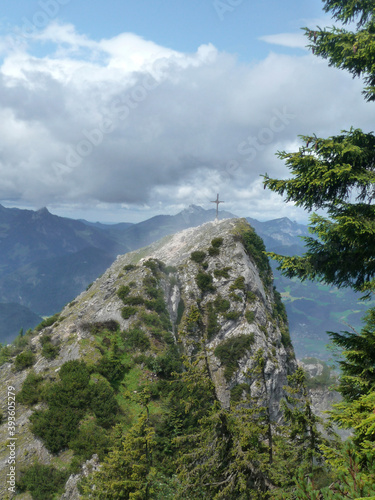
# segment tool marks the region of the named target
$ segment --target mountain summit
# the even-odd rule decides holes
[[[5,389],[11,386],[17,394],[17,476],[21,470],[33,469],[36,463],[53,466],[58,463],[68,472],[72,470],[72,455],[76,466],[96,454],[103,458],[107,452],[109,435],[115,440],[115,424],[125,431],[135,423],[144,403],[137,395],[148,392],[156,430],[172,423],[164,410],[171,402],[168,392],[184,373],[184,359],[192,363],[200,360],[215,391],[212,396],[223,409],[251,398],[269,408],[269,417],[276,422],[280,417],[280,405],[288,375],[295,370],[296,364],[289,336],[285,312],[278,294],[273,290],[272,273],[266,258],[262,241],[244,219],[227,219],[207,223],[164,238],[147,247],[119,256],[109,269],[84,292],[62,310],[61,314],[46,322],[5,353],[7,357],[0,371],[2,402],[6,399]],[[2,481],[2,489],[6,483],[8,448],[4,446],[0,452]],[[64,498],[80,498],[70,477]],[[3,423],[0,436],[3,443],[7,441],[7,427]]]

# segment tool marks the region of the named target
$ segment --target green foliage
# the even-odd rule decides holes
[[[32,370],[27,376],[22,386],[21,391],[17,394],[16,398],[19,403],[29,406],[31,406],[37,403],[41,400],[41,384],[44,378],[40,375],[38,375]]]
[[[123,299],[123,303],[126,305],[133,306],[141,305],[145,303],[144,299],[140,296],[128,296]]]
[[[121,311],[121,315],[124,319],[128,319],[132,316],[136,314],[137,310],[137,307],[133,306],[124,306]]]
[[[206,257],[206,253],[203,251],[198,250],[191,253],[191,257],[190,255],[191,260],[199,264],[202,264]]]
[[[196,276],[196,281],[198,288],[204,293],[208,292],[207,293],[213,292],[217,289],[213,286],[213,279],[211,275],[203,272],[199,272]]]
[[[37,332],[38,332],[47,327],[51,326],[55,323],[60,319],[60,313],[56,313],[56,314],[43,320],[40,324],[35,327],[34,331]]]
[[[215,309],[217,313],[223,313],[227,312],[230,308],[230,302],[226,299],[224,299],[218,294],[215,299],[214,302]]]
[[[246,297],[248,302],[251,303],[255,302],[257,299],[257,297],[255,293],[251,291],[247,291],[246,293]]]
[[[31,429],[33,433],[41,438],[49,451],[55,453],[67,447],[70,441],[75,440],[79,432],[79,422],[88,411],[92,412],[96,415],[98,424],[102,426],[107,427],[113,423],[118,410],[118,406],[114,398],[113,391],[108,383],[103,380],[89,386],[90,374],[85,363],[81,361],[73,360],[63,364],[59,372],[60,382],[50,384],[43,394],[49,409],[35,411],[30,418],[32,424]]]
[[[245,313],[245,317],[248,323],[250,324],[254,322],[255,320],[255,312],[253,311],[247,310]]]
[[[110,443],[110,439],[108,435],[108,431],[97,425],[93,417],[89,417],[80,424],[78,432],[74,438],[69,443],[69,448],[73,450],[76,457],[78,457],[80,461],[90,460],[93,454],[98,454],[99,460],[103,460],[109,450]]]
[[[270,265],[268,259],[263,241],[255,232],[253,229],[247,226],[240,231],[238,235],[244,246],[246,252],[249,256],[255,263],[258,269],[261,278],[263,282],[266,286],[270,285],[272,281],[272,273]]]
[[[97,419],[97,423],[104,428],[110,428],[115,422],[116,416],[120,410],[112,388],[108,382],[104,380],[100,380],[90,386],[89,396],[90,400],[90,407]]]
[[[186,316],[185,321],[186,328],[188,333],[195,333],[200,327],[202,318],[201,313],[199,309],[196,305],[192,305],[190,308],[189,312]]]
[[[249,385],[245,383],[241,383],[243,384],[238,384],[233,387],[230,392],[231,393],[230,402],[234,404],[239,403],[242,399],[243,393],[248,394],[250,393]]]
[[[217,237],[213,239],[212,238],[211,243],[212,247],[217,248],[219,248],[223,243],[223,238],[221,237]]]
[[[178,306],[177,314],[177,318],[176,322],[178,326],[181,322],[185,309],[185,304],[182,298],[181,297]]]
[[[27,349],[16,356],[14,363],[14,367],[16,371],[20,371],[33,365],[35,361],[35,357],[32,351],[28,349]]]
[[[210,247],[209,246],[208,252],[211,257],[216,256],[220,254],[220,249],[217,247],[212,247],[214,246]]]
[[[240,276],[230,285],[229,290],[231,291],[240,290],[244,291],[246,290],[245,285],[245,278],[242,276]]]
[[[60,349],[58,345],[52,343],[50,335],[43,335],[40,339],[40,341],[42,345],[42,354],[46,359],[51,360],[56,358],[59,353]]]
[[[127,264],[129,265],[126,265],[122,268],[126,271],[129,272],[137,268],[136,267],[136,266],[132,264]]]
[[[245,355],[245,351],[250,350],[251,347],[254,341],[254,334],[248,335],[241,335],[237,337],[233,337],[228,339],[217,346],[214,352],[215,356],[219,358],[221,362],[225,367],[224,375],[227,381],[229,381],[234,373],[238,368],[238,361]]]
[[[212,302],[208,302],[206,306],[207,316],[207,336],[208,340],[211,340],[219,331],[220,327],[217,320],[217,315],[216,311]]]
[[[234,321],[238,319],[241,315],[241,312],[237,311],[228,311],[228,312],[224,314],[224,316],[226,320],[230,320]]]
[[[129,295],[130,291],[130,287],[126,285],[122,285],[117,292],[118,297],[123,301]]]
[[[273,287],[274,293],[274,315],[281,321],[287,325],[288,321],[286,310],[284,305],[282,301],[281,295],[276,289],[276,287]]]
[[[151,344],[149,339],[145,332],[139,328],[133,328],[124,332],[125,340],[126,345],[132,349],[140,350],[141,352],[145,351],[150,348]]]
[[[146,402],[146,414],[141,415],[138,420],[123,439],[121,447],[113,450],[104,461],[99,470],[83,484],[83,491],[93,499],[102,499],[106,498],[117,499],[123,499],[136,498],[140,499],[155,498],[155,493],[157,490],[157,480],[153,463],[153,453],[155,446],[155,432],[150,423],[148,412],[148,407]]]
[[[53,500],[55,493],[62,493],[64,489],[64,485],[68,475],[65,471],[60,471],[51,466],[44,465],[37,463],[25,470],[21,475],[20,479],[17,484],[17,487],[22,491],[29,491],[33,499],[34,500]]]
[[[220,278],[221,277],[227,279],[229,279],[229,271],[233,268],[229,267],[225,267],[221,269],[215,269],[214,271],[214,275],[216,278]]]

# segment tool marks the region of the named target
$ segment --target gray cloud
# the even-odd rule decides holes
[[[372,117],[369,106],[362,100],[360,83],[310,55],[288,56],[270,53],[264,61],[240,65],[234,56],[217,52],[213,46],[201,46],[195,54],[181,54],[155,45],[131,34],[124,34],[111,40],[95,42],[76,34],[71,26],[55,25],[35,37],[56,44],[56,53],[38,59],[26,51],[9,51],[0,69],[0,147],[1,199],[41,205],[94,205],[161,206],[167,211],[191,203],[202,203],[219,190],[230,200],[226,208],[254,215],[295,214],[293,207],[287,207],[272,194],[264,192],[259,175],[266,173],[284,177],[287,173],[285,167],[274,155],[277,150],[298,148],[298,134],[330,135],[352,125],[371,130]],[[86,57],[79,55],[82,48]]]

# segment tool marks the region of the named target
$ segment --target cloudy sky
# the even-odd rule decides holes
[[[263,189],[261,174],[267,173],[281,178],[289,175],[286,166],[274,155],[279,150],[298,150],[300,134],[332,135],[352,126],[371,131],[373,126],[372,105],[365,103],[361,94],[361,83],[310,54],[300,27],[331,26],[333,21],[323,12],[321,0],[114,0],[14,0],[3,5],[0,20],[0,201],[4,206],[37,209],[45,206],[58,215],[107,222],[127,221],[136,222],[158,214],[174,214],[190,204],[211,208],[217,192],[226,201],[225,208],[236,214],[265,220],[285,216],[303,222],[307,220],[307,213],[283,202],[281,198]]]

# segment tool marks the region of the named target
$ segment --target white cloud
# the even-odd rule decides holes
[[[299,57],[274,54],[255,64],[239,64],[234,56],[219,52],[211,44],[200,46],[194,54],[184,54],[143,39],[132,33],[123,33],[111,39],[95,41],[76,32],[73,26],[54,24],[28,39],[28,47],[10,43],[0,70],[0,131],[2,139],[0,150],[0,199],[40,205],[119,207],[124,204],[137,210],[141,207],[163,207],[167,211],[179,205],[207,203],[218,190],[227,201],[226,208],[240,215],[296,213],[277,197],[263,190],[260,174],[286,177],[285,166],[274,156],[277,150],[298,148],[297,135],[315,133],[323,136],[335,133],[352,125],[371,130],[373,120],[371,110],[361,97],[361,84],[344,73],[328,67],[326,63],[304,53]],[[45,51],[43,56],[36,57],[36,47]],[[0,47],[7,42],[0,39]]]
[[[259,40],[263,41],[270,44],[278,45],[286,47],[294,48],[298,48],[305,49],[308,42],[305,36],[301,33],[280,33],[282,34],[267,35],[260,37]]]

